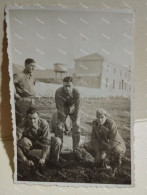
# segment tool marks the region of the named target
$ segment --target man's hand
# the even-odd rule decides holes
[[[73,121],[73,126],[80,126],[80,120],[78,118],[74,123]]]
[[[106,158],[106,152],[104,150],[102,153],[101,151],[100,159],[103,160]]]
[[[76,122],[77,126],[80,126],[80,121],[79,118]]]
[[[107,150],[110,150],[111,148],[110,144],[109,144],[104,141],[100,142],[104,145]]]
[[[106,146],[109,151],[111,148],[111,147],[108,143],[107,146]]]
[[[22,101],[22,98],[17,94],[15,94],[15,99],[19,101]]]
[[[45,159],[41,158],[39,161],[39,164],[44,165],[45,163]]]
[[[64,124],[62,122],[58,122],[57,125],[58,129],[60,129],[60,131],[64,132]]]
[[[34,162],[30,160],[25,159],[24,162],[26,165],[30,166],[34,166]]]

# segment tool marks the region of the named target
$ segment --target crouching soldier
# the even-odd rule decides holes
[[[18,129],[17,130],[17,155],[18,159],[22,161],[26,164],[32,166],[30,165],[34,165],[34,161],[30,160],[31,154],[34,154],[32,150],[37,151],[35,156],[39,161],[40,165],[44,165],[47,158],[51,158],[55,163],[58,162],[59,158],[59,154],[61,145],[61,141],[60,138],[50,136],[50,131],[48,123],[45,119],[40,118],[36,109],[32,107],[28,109],[27,113],[27,117],[25,121],[20,124]]]
[[[109,161],[112,154],[114,155],[115,163],[116,167],[121,165],[121,161],[123,156],[124,156],[126,149],[126,147],[124,141],[120,135],[117,129],[116,123],[111,119],[108,116],[107,112],[104,109],[100,108],[102,109],[98,109],[96,113],[96,120],[93,121],[92,134],[91,140],[92,148],[94,149],[95,153],[95,162],[106,168],[109,167],[106,162],[106,158],[108,158]]]

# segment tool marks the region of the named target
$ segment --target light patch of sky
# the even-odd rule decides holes
[[[38,65],[43,68],[53,68],[54,63],[63,63],[67,64],[68,68],[74,68],[74,59],[87,55],[82,52],[83,51],[89,54],[98,53],[107,58],[111,61],[121,64],[125,64],[129,66],[132,64],[132,57],[128,53],[124,52],[124,48],[131,52],[133,51],[133,39],[128,39],[124,34],[125,32],[129,37],[133,37],[133,22],[129,23],[124,20],[124,18],[130,21],[133,21],[133,15],[130,13],[125,13],[90,11],[80,11],[40,10],[10,10],[10,31],[11,47],[12,59],[13,63],[20,65],[24,65],[24,60],[29,57],[34,58]],[[13,49],[15,48],[23,53],[23,55],[21,55]],[[16,21],[16,18],[23,23],[21,24]],[[109,55],[102,50],[104,49],[109,52]],[[37,34],[41,35],[43,39],[35,35]],[[36,49],[37,47],[42,53],[37,52]],[[104,22],[104,19],[110,22],[108,23]],[[15,34],[23,38],[19,39]],[[86,23],[82,22],[81,19],[82,18]],[[41,24],[38,20],[43,21]],[[59,21],[59,17],[63,22]],[[60,52],[59,49],[63,51],[64,52]],[[63,37],[59,36],[60,33]]]

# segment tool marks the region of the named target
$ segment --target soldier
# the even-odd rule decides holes
[[[32,59],[29,58],[25,60],[25,68],[22,73],[16,74],[14,76],[14,93],[16,109],[16,123],[18,124],[22,122],[22,119],[25,115],[27,110],[33,103],[33,97],[35,93],[34,90],[35,81],[32,75],[33,72],[35,67],[35,61]]]
[[[18,159],[25,163],[26,164],[31,166],[35,165],[33,161],[29,159],[35,152],[36,151],[36,155],[35,157],[39,159],[39,163],[43,166],[47,158],[52,158],[53,163],[57,163],[59,159],[59,154],[61,145],[61,141],[60,138],[50,136],[50,131],[49,126],[46,120],[39,117],[37,110],[35,108],[31,107],[27,112],[27,118],[21,123],[17,129],[17,153]],[[37,149],[38,149],[40,150],[36,150]]]
[[[91,140],[92,148],[94,149],[95,153],[95,162],[98,163],[106,168],[107,168],[106,159],[106,157],[110,157],[110,154],[114,154],[116,165],[119,166],[121,165],[121,160],[125,153],[126,149],[126,147],[124,141],[120,135],[117,129],[116,123],[111,119],[108,116],[107,112],[104,109],[100,108],[102,109],[98,109],[96,113],[96,120],[93,121],[92,134]]]
[[[67,116],[69,116],[72,122],[72,130],[71,128],[72,133],[73,145],[73,151],[75,155],[76,153],[77,148],[78,150],[80,139],[80,130],[79,126],[80,120],[80,95],[77,89],[73,87],[73,82],[72,77],[65,77],[63,80],[63,86],[58,89],[57,90],[55,94],[55,99],[57,111],[57,127],[55,132],[55,136],[61,138],[63,144],[63,127],[64,127]]]

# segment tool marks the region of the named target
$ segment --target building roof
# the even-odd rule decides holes
[[[96,77],[100,76],[96,73],[84,73],[86,74],[82,73],[84,74],[80,73],[82,74],[79,73],[78,74],[74,74],[78,77]]]
[[[101,55],[97,53],[95,53],[85,56],[84,56],[73,60],[76,62],[91,61],[96,61],[94,60],[100,61],[104,61],[109,63],[117,67],[119,67],[129,71],[131,70],[131,67],[127,66],[129,67],[126,66],[113,61],[105,57],[104,57]]]
[[[55,63],[54,66],[54,71],[57,72],[67,72],[67,65],[65,64],[59,63]]]
[[[97,53],[92,53],[94,54],[90,54],[76,59],[73,60],[78,61],[82,61],[85,60],[83,61],[87,60],[85,61],[89,60],[87,61],[96,60],[104,60],[104,57]]]

